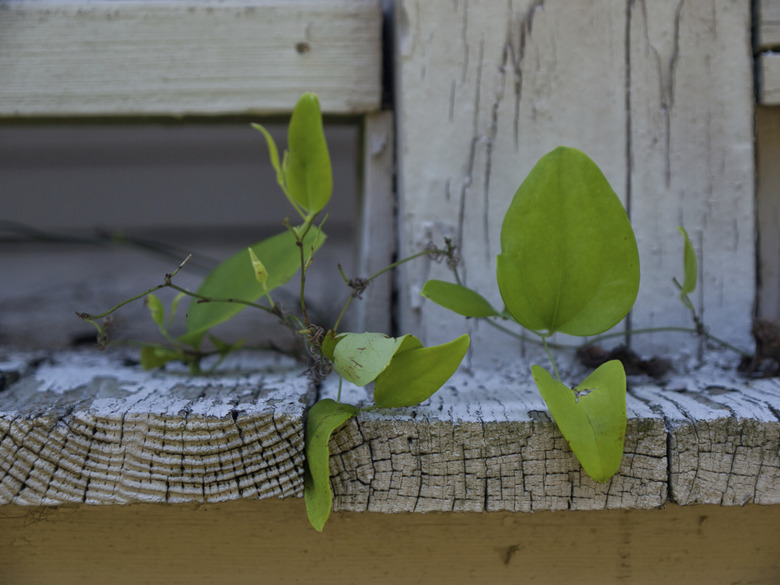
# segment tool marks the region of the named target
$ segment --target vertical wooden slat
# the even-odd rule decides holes
[[[367,278],[392,263],[396,240],[395,199],[393,187],[394,165],[394,132],[392,112],[386,111],[365,116],[363,124],[362,155],[362,195],[359,200],[358,211],[358,237],[356,253],[356,276]],[[367,331],[391,333],[391,297],[393,285],[393,273],[386,273],[371,282],[359,299],[355,299],[355,312],[350,323],[351,328],[358,332]]]
[[[457,239],[464,258],[466,282],[502,307],[495,283],[495,265],[501,220],[514,192],[540,156],[561,143],[583,149],[597,162],[629,210],[639,239],[643,282],[631,326],[679,325],[687,319],[670,279],[681,274],[681,242],[675,226],[688,225],[702,259],[701,294],[705,319],[713,331],[739,343],[747,343],[754,292],[752,118],[749,4],[721,1],[704,4],[672,0],[622,3],[594,0],[574,4],[555,0],[494,3],[485,1],[429,2],[406,0],[396,3],[397,91],[401,255],[420,249],[431,240],[440,245],[443,235]],[[469,329],[488,358],[516,355],[520,346],[484,326],[461,320],[420,300],[417,294],[427,277],[449,278],[443,266],[423,261],[402,271],[400,298],[402,327],[437,342]],[[696,350],[696,339],[657,335],[637,342],[644,351]]]

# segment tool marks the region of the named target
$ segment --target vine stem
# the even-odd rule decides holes
[[[427,249],[392,263],[365,279],[366,284],[385,273],[396,268],[405,263],[415,259],[426,255],[435,254],[447,253],[447,250],[433,249]],[[333,332],[337,331],[339,325],[354,297],[354,294],[351,294],[343,306],[337,319],[332,328]],[[343,280],[349,284],[349,282],[339,266]]]
[[[547,338],[544,336],[542,336],[542,340],[547,354],[552,366],[556,379],[561,383],[561,378],[555,362],[553,358],[552,353],[550,347],[547,342]]]

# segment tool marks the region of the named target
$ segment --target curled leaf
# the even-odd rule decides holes
[[[259,259],[253,249],[249,246],[248,251],[251,263],[256,279],[263,289],[263,291],[267,291],[268,272],[263,264]]]
[[[697,283],[697,261],[695,251],[686,231],[682,226],[677,226],[684,239],[684,250],[683,254],[684,272],[684,281],[680,288],[680,295],[683,302],[687,295],[695,291]]]
[[[309,411],[307,419],[305,441],[306,465],[304,481],[304,496],[308,518],[311,524],[317,531],[321,532],[330,514],[332,506],[332,496],[330,483],[328,443],[333,432],[359,413],[356,407],[329,399],[323,399],[316,403]]]
[[[359,386],[364,386],[372,381],[389,365],[395,354],[403,348],[408,349],[422,345],[417,338],[409,335],[398,338],[392,338],[380,333],[345,333],[337,336],[337,343],[333,351],[333,361],[334,369],[345,379]]]

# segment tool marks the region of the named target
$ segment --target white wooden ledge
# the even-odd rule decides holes
[[[381,98],[381,8],[379,0],[244,0],[189,2],[141,0],[46,1],[2,0],[0,10],[0,117],[183,115],[268,114],[289,112],[303,91],[318,92],[324,112],[335,114],[356,114],[379,110]]]
[[[139,366],[124,366],[121,355],[71,352],[46,355],[11,356],[0,362],[7,380],[19,379],[0,391],[0,504],[53,505],[72,503],[104,504],[206,502],[252,498],[299,496],[303,491],[303,417],[309,386],[298,365],[290,361],[267,358],[232,364],[230,374],[192,378],[183,372],[143,372]]]
[[[628,396],[628,429],[624,459],[618,475],[603,485],[585,476],[522,368],[497,375],[459,373],[425,405],[396,412],[362,414],[333,436],[331,466],[335,510],[391,512],[646,509],[675,504],[780,504],[780,381],[746,380],[710,365],[683,377],[670,377],[662,387],[635,379]],[[136,366],[123,365],[122,355],[84,352],[0,356],[3,387],[0,391],[0,504],[53,505],[64,503],[123,504],[138,502],[204,502],[272,497],[299,497],[302,492],[303,409],[315,398],[297,363],[266,357],[239,358],[217,376],[192,378],[181,372],[144,373]],[[364,389],[354,389],[347,399],[365,399]],[[328,381],[321,394],[332,394],[336,386]]]

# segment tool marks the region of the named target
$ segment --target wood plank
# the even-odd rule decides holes
[[[495,258],[499,251],[499,225],[512,196],[537,159],[560,143],[584,149],[598,163],[628,209],[638,237],[643,281],[630,325],[638,328],[691,322],[670,279],[682,272],[682,243],[676,228],[681,222],[689,229],[701,261],[700,286],[695,300],[712,332],[748,349],[755,288],[753,181],[753,108],[749,2],[682,3],[676,0],[622,4],[598,0],[577,3],[528,1],[499,4],[483,1],[446,3],[407,0],[396,2],[397,93],[399,170],[400,255],[408,255],[449,235],[459,243],[467,282],[498,306],[503,306],[495,284]],[[418,292],[427,278],[451,279],[445,266],[423,261],[401,271],[399,294],[401,328],[436,343],[468,330],[474,338],[473,364],[511,359],[531,349],[472,321],[463,321],[419,298]],[[675,334],[632,339],[646,353],[696,352],[699,340]]]
[[[381,6],[378,0],[329,0],[324,2],[272,0],[233,0],[229,2],[119,1],[102,0],[90,2],[20,1],[0,4],[0,117],[77,116],[157,116],[274,114],[290,112],[302,91],[318,92],[325,112],[332,114],[356,114],[378,109],[381,98]]]
[[[758,100],[759,104],[766,106],[780,105],[780,54],[772,53],[765,53],[758,56],[759,93]]]
[[[780,46],[780,1],[776,0],[756,0],[755,5],[756,14],[755,47],[757,51],[770,50]]]
[[[780,506],[670,506],[662,510],[515,513],[333,514],[322,535],[309,528],[301,499],[240,501],[201,505],[67,506],[52,508],[10,506],[0,507],[0,581],[17,585],[57,584],[202,584],[228,581],[236,585],[259,583],[393,584],[537,583],[542,584],[576,583],[586,585],[681,583],[693,585],[727,585],[731,583],[776,584],[780,579]]]
[[[780,158],[780,108],[758,106],[756,110],[757,188],[758,251],[760,260],[759,269],[759,285],[757,304],[757,315],[765,319],[780,320],[780,229],[780,167],[777,163]]]
[[[55,505],[66,503],[123,504],[142,502],[210,502],[241,498],[294,497],[303,493],[303,412],[308,400],[309,386],[296,363],[275,357],[234,361],[222,375],[191,378],[183,371],[149,373],[125,364],[122,355],[71,352],[35,357],[39,366],[3,391],[0,406],[0,504]],[[8,371],[23,371],[28,359],[11,355],[4,360]]]
[[[594,482],[582,471],[550,416],[526,368],[505,368],[502,374],[475,371],[472,375],[461,371],[424,405],[386,414],[362,413],[331,440],[331,470],[335,509],[372,512],[487,511],[533,512],[554,510],[643,509],[662,506],[666,503],[740,505],[745,503],[780,504],[780,383],[774,380],[747,381],[724,372],[714,363],[686,376],[673,374],[662,386],[648,384],[640,378],[632,379],[627,401],[628,425],[623,460],[618,474],[605,484]],[[365,402],[365,389],[343,389],[348,401]],[[335,396],[335,385],[325,389],[327,396]]]
[[[396,233],[394,180],[394,137],[393,116],[390,111],[365,116],[364,121],[362,147],[362,194],[359,199],[357,212],[359,230],[356,249],[356,277],[367,278],[392,264],[396,246]],[[391,299],[395,274],[390,272],[372,281],[361,296],[353,305],[355,313],[350,319],[349,324],[355,332],[371,331],[391,333]]]

